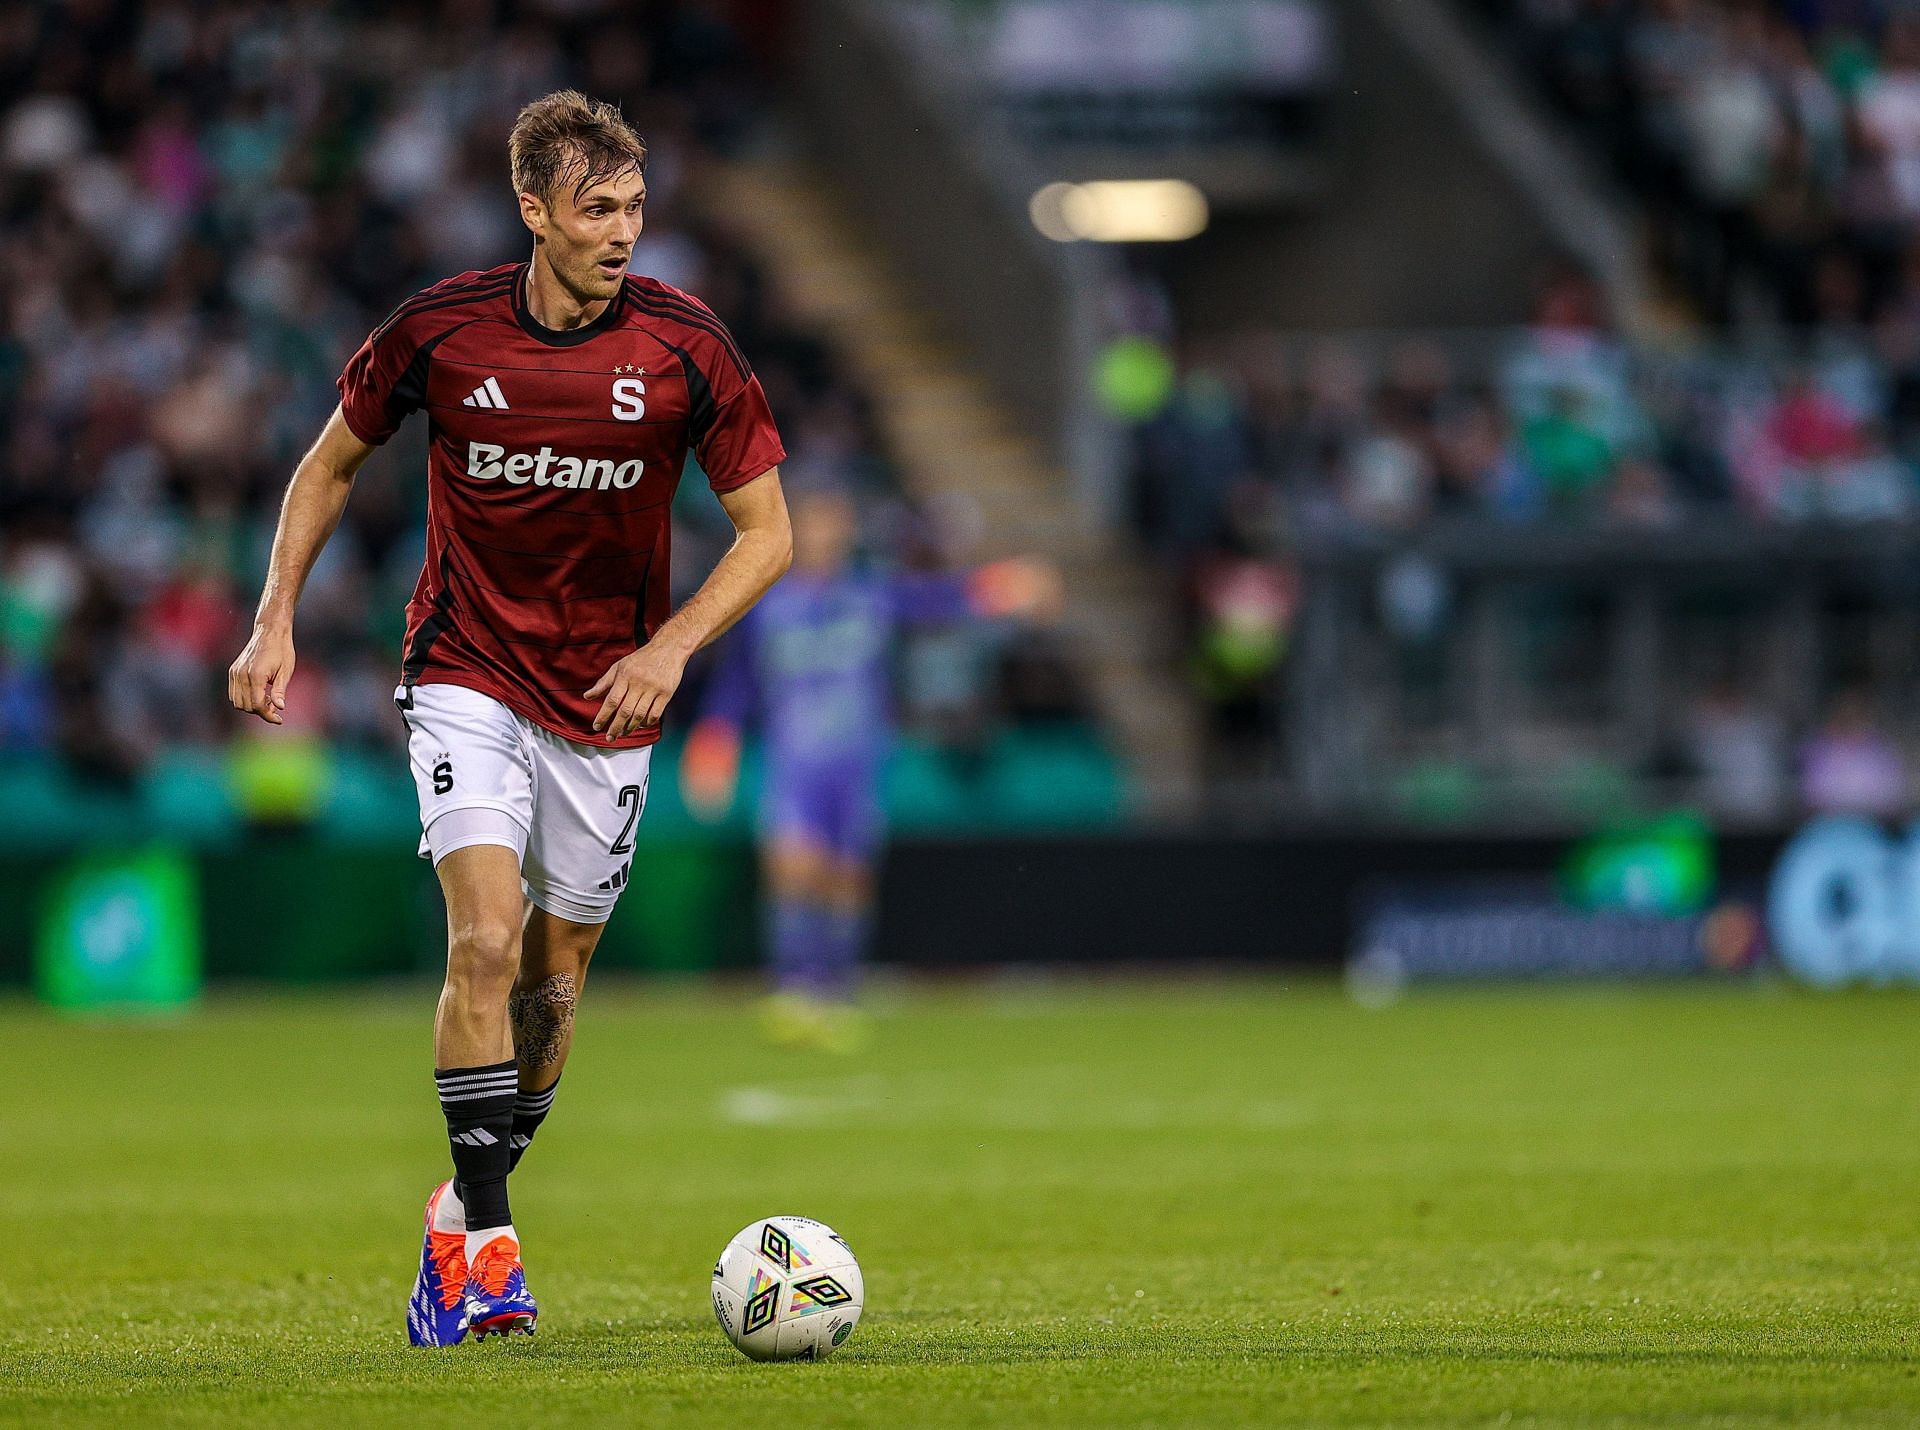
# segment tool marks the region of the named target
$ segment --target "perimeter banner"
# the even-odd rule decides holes
[[[1583,908],[1569,904],[1552,882],[1465,881],[1381,890],[1368,900],[1361,914],[1349,972],[1354,979],[1386,987],[1402,981],[1559,978],[1580,979],[1674,977],[1736,973],[1753,967],[1764,953],[1764,929],[1755,903],[1735,897],[1689,913],[1646,912],[1619,908]]]

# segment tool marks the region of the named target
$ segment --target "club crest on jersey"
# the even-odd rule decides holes
[[[616,377],[612,383],[612,414],[617,420],[640,421],[645,415],[645,384],[641,377]],[[645,369],[628,364],[616,371],[637,372],[643,376]]]
[[[510,452],[502,446],[470,441],[466,475],[481,481],[503,479],[511,484],[568,488],[629,489],[639,482],[645,463],[638,458],[616,463],[611,459],[589,459],[557,455],[550,446],[543,446],[535,452]]]

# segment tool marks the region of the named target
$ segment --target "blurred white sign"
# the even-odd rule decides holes
[[[989,24],[987,50],[989,70],[1000,86],[1009,91],[1183,91],[1221,85],[1270,93],[1284,93],[1314,87],[1324,78],[1331,58],[1327,19],[1317,0],[1008,0]]]

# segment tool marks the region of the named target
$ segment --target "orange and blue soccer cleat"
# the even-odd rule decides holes
[[[469,1266],[465,1292],[466,1328],[476,1340],[492,1335],[534,1334],[539,1308],[526,1286],[518,1243],[510,1235],[500,1235],[485,1244]]]
[[[419,1272],[407,1305],[407,1325],[410,1342],[416,1346],[449,1346],[460,1342],[467,1332],[467,1312],[464,1293],[468,1277],[464,1231],[435,1231],[435,1215],[443,1197],[451,1193],[451,1181],[436,1186],[425,1206],[425,1227]]]

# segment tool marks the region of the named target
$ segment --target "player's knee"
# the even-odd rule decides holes
[[[479,915],[452,922],[449,935],[449,977],[473,984],[504,987],[512,983],[518,970],[520,955],[520,928],[513,919]]]

